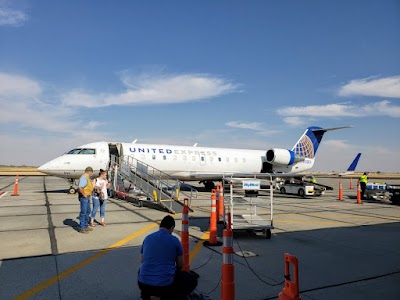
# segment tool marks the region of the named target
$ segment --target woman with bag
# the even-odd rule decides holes
[[[106,203],[108,196],[107,190],[110,186],[110,183],[107,178],[107,172],[101,169],[100,170],[99,176],[95,179],[94,184],[94,190],[92,200],[93,198],[93,207],[92,211],[91,216],[90,226],[94,227],[96,226],[94,222],[97,211],[100,205],[100,216],[101,220],[100,225],[104,226],[106,225],[104,220],[105,214],[105,209]]]

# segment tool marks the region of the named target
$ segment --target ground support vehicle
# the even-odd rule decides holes
[[[309,196],[320,196],[324,194],[326,189],[333,189],[327,186],[315,183],[307,182],[297,178],[292,178],[285,180],[276,180],[276,189],[280,191],[283,194],[294,194],[298,195],[302,197]]]
[[[365,196],[367,199],[384,200],[389,200],[394,204],[400,205],[400,185],[376,182],[374,183],[368,183],[366,186]]]
[[[366,186],[365,194],[365,198],[368,200],[374,199],[375,200],[389,200],[391,196],[391,192],[386,189],[386,183],[380,182],[376,182],[372,183],[368,183]]]
[[[225,196],[225,220],[227,220],[227,213],[229,212],[231,216],[231,227],[233,232],[241,231],[245,231],[249,233],[256,233],[261,232],[267,239],[271,238],[273,226],[273,184],[271,175],[266,173],[261,173],[257,174],[234,174],[226,178],[224,176],[224,185],[229,184],[229,196]],[[263,216],[268,215],[267,218],[257,215],[257,208],[262,202]],[[250,190],[259,192],[250,197],[246,196]]]
[[[386,187],[386,188],[391,194],[390,200],[393,204],[400,205],[400,185],[391,184],[387,184]]]

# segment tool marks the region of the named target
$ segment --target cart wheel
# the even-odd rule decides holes
[[[266,237],[266,239],[271,239],[272,235],[271,230],[269,229],[267,229],[265,233]]]
[[[280,192],[281,194],[285,194],[286,192],[285,188],[283,187],[281,187]]]
[[[300,195],[298,196],[304,197],[305,196],[305,192],[304,189],[299,189],[298,194]]]

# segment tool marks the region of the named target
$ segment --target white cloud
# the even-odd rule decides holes
[[[400,106],[393,105],[390,101],[385,100],[377,102],[361,105],[353,105],[348,103],[338,104],[319,105],[315,105],[300,107],[291,107],[281,108],[277,110],[278,115],[287,116],[291,118],[298,117],[312,116],[313,117],[328,117],[332,118],[339,117],[356,117],[379,116],[400,117]],[[289,122],[293,122],[293,119],[289,119]]]
[[[374,96],[400,98],[400,76],[392,76],[394,77],[380,78],[379,79],[373,78],[368,78],[352,80],[347,84],[342,87],[339,91],[339,96],[351,96],[355,95]]]
[[[232,122],[228,122],[224,124],[228,126],[229,127],[245,129],[249,129],[258,131],[263,130],[262,125],[262,123],[257,122],[249,123],[245,123],[234,121],[230,121]]]
[[[18,10],[15,10],[3,7],[0,7],[0,26],[12,26],[17,27],[21,26],[28,20],[28,16],[22,11]]]
[[[61,108],[59,104],[49,104],[44,101],[45,95],[44,89],[40,83],[25,76],[4,73],[0,73],[0,101],[1,105],[0,116],[0,123],[7,124],[12,123],[19,127],[29,129],[40,129],[49,132],[53,132],[74,133],[79,126],[79,122],[70,122],[74,115],[73,109],[67,108]]]
[[[90,93],[80,90],[74,90],[63,95],[63,104],[66,106],[100,107],[112,105],[144,105],[161,104],[182,103],[191,102],[214,97],[238,91],[238,86],[224,79],[203,74],[185,74],[183,75],[158,75],[154,76],[144,75],[133,77],[129,77],[124,75],[121,79],[127,89],[120,93],[111,94],[101,93]]]
[[[283,121],[287,124],[291,125],[292,126],[299,126],[303,125],[307,123],[307,120],[304,118],[299,117],[295,116],[293,117],[287,117],[283,118]]]
[[[230,122],[225,123],[226,126],[234,128],[245,129],[249,129],[255,131],[258,135],[267,136],[271,135],[272,134],[277,133],[280,131],[272,130],[265,128],[263,123],[255,122],[250,123],[246,123],[234,121],[230,121]]]
[[[35,97],[41,93],[42,89],[39,83],[32,80],[30,78],[18,75],[9,74],[0,72],[0,97],[3,96],[29,97]]]

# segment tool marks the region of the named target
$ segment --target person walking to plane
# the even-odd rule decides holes
[[[197,277],[191,273],[179,270],[183,267],[183,249],[181,243],[178,238],[172,235],[175,225],[175,220],[170,215],[166,215],[162,220],[158,231],[147,236],[144,240],[140,252],[140,259],[141,265],[138,274],[138,285],[141,291],[141,295],[142,299],[149,300],[151,296],[157,296],[164,300],[175,300],[186,299],[186,296],[194,290],[197,285]]]
[[[88,227],[89,223],[90,207],[90,200],[93,190],[93,183],[90,177],[93,173],[93,168],[89,166],[85,169],[85,173],[80,177],[78,187],[78,191],[79,195],[78,198],[80,202],[80,212],[79,216],[80,224],[77,230],[81,233],[87,233],[93,229]]]
[[[99,207],[100,207],[100,216],[101,220],[100,225],[105,226],[105,208],[108,197],[108,193],[107,190],[110,186],[110,182],[107,178],[107,172],[101,169],[98,178],[96,178],[94,184],[95,184],[94,188],[93,197],[93,207],[91,215],[90,225],[91,227],[95,227],[95,222],[94,224],[96,214]]]
[[[358,183],[360,184],[361,190],[361,197],[363,201],[365,198],[365,196],[366,186],[368,182],[368,178],[369,172],[364,172],[362,176],[359,178]]]

